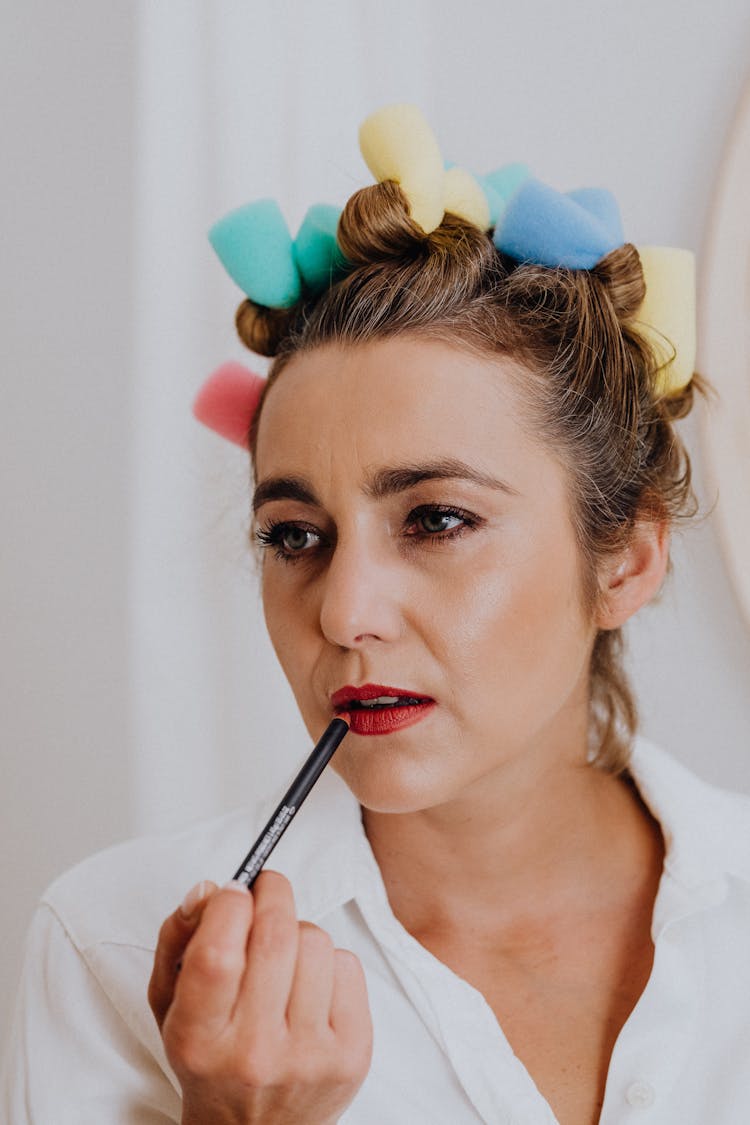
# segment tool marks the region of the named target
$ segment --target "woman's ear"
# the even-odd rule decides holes
[[[617,628],[623,624],[657,594],[662,584],[668,567],[670,538],[668,525],[663,522],[644,522],[636,523],[628,545],[606,563],[600,577],[600,601],[596,619],[597,628],[607,630]]]

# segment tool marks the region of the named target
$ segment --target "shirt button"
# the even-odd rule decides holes
[[[625,1095],[626,1100],[629,1105],[635,1108],[646,1108],[651,1106],[655,1099],[655,1092],[652,1086],[645,1082],[639,1081],[635,1081],[628,1086]]]

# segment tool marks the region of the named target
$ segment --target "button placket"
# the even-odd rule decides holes
[[[368,896],[360,895],[357,900],[363,917],[380,944],[392,968],[432,1035],[440,1045],[465,1092],[482,1121],[498,1125],[556,1125],[555,1117],[523,1065],[514,1053],[485,998],[470,984],[458,976],[411,936],[394,917],[381,914]]]
[[[612,1054],[600,1122],[604,1125],[619,1125],[626,1106],[636,1113],[643,1112],[643,1121],[653,1116],[646,1113],[655,1103],[665,1104],[697,1039],[698,1020],[705,994],[705,968],[700,927],[695,918],[702,900],[675,880],[671,873],[664,871],[654,910],[655,951],[652,971],[643,993],[621,1031]]]

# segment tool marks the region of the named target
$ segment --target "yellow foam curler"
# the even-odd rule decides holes
[[[452,167],[444,173],[444,211],[452,213],[484,230],[488,230],[490,226],[490,207],[485,193],[474,176],[466,170],[459,167]]]
[[[691,251],[670,247],[638,247],[646,285],[646,296],[635,318],[636,326],[652,346],[659,361],[657,392],[664,395],[676,393],[686,386],[694,374],[696,354],[696,297],[695,256]]]
[[[392,180],[398,183],[408,198],[411,218],[428,234],[435,230],[441,223],[445,209],[444,198],[444,165],[437,142],[424,116],[416,106],[409,104],[394,104],[383,108],[366,118],[359,130],[359,141],[362,155],[377,182]]]

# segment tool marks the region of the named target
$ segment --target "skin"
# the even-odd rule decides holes
[[[614,1038],[646,981],[652,954],[648,926],[663,855],[661,836],[631,785],[587,766],[588,665],[596,630],[619,626],[658,591],[667,565],[668,537],[663,525],[639,524],[628,547],[599,573],[600,603],[592,615],[581,601],[581,566],[570,515],[569,476],[562,461],[531,428],[516,384],[522,372],[508,359],[480,358],[437,342],[402,337],[355,347],[323,347],[295,357],[267,395],[256,451],[257,525],[270,544],[262,568],[263,600],[270,637],[311,735],[317,738],[334,713],[329,696],[344,684],[383,683],[432,697],[437,702],[422,722],[375,738],[349,734],[331,763],[354,793],[395,914],[411,933],[485,994],[561,1121],[595,1121]],[[188,995],[193,951],[222,938],[212,911],[237,909],[238,894],[212,895],[190,938],[174,922],[160,944],[161,983],[153,989],[169,1055],[187,1093],[198,1083],[204,1113],[208,1094],[237,1107],[230,1066],[195,1077],[186,1026],[196,1033],[211,986],[210,974],[190,984],[196,1005],[182,1014],[182,993]],[[297,1115],[299,1083],[284,1077],[290,1060],[279,1037],[272,1101],[255,1117],[252,1104],[210,1121],[325,1121],[336,1096],[350,1100],[366,1073],[371,1031],[363,985],[357,985],[346,1016],[355,1048],[345,1080],[325,1067],[305,1086],[306,1110]],[[590,1056],[589,1074],[569,1092],[560,1077],[568,1064],[544,1044],[539,1028],[559,1000],[561,1025],[570,1013],[564,997],[588,982],[612,1000],[578,1054]],[[252,992],[243,982],[254,961],[261,901],[282,931],[300,933],[288,891],[266,902],[259,879],[255,922],[249,906],[235,930],[233,1011],[248,1009],[240,1022],[253,1041]],[[286,975],[279,971],[275,1009],[289,1021],[293,954],[287,950]],[[540,1020],[535,1024],[528,975],[542,981]],[[238,1029],[226,1033],[237,1055],[247,1059],[247,1040]],[[441,476],[417,481],[402,471],[439,465]],[[187,949],[177,988],[169,967]],[[312,1005],[325,1011],[330,995]],[[636,984],[623,992],[622,975]]]
[[[166,1054],[180,1081],[183,1096],[182,1125],[245,1125],[249,1123],[333,1125],[361,1085],[369,1067],[372,1039],[364,976],[358,960],[349,951],[335,950],[329,936],[317,926],[297,920],[289,881],[274,871],[263,871],[250,894],[239,884],[221,889],[207,882],[199,899],[190,891],[182,908],[166,919],[160,931],[148,998],[163,1037]]]

